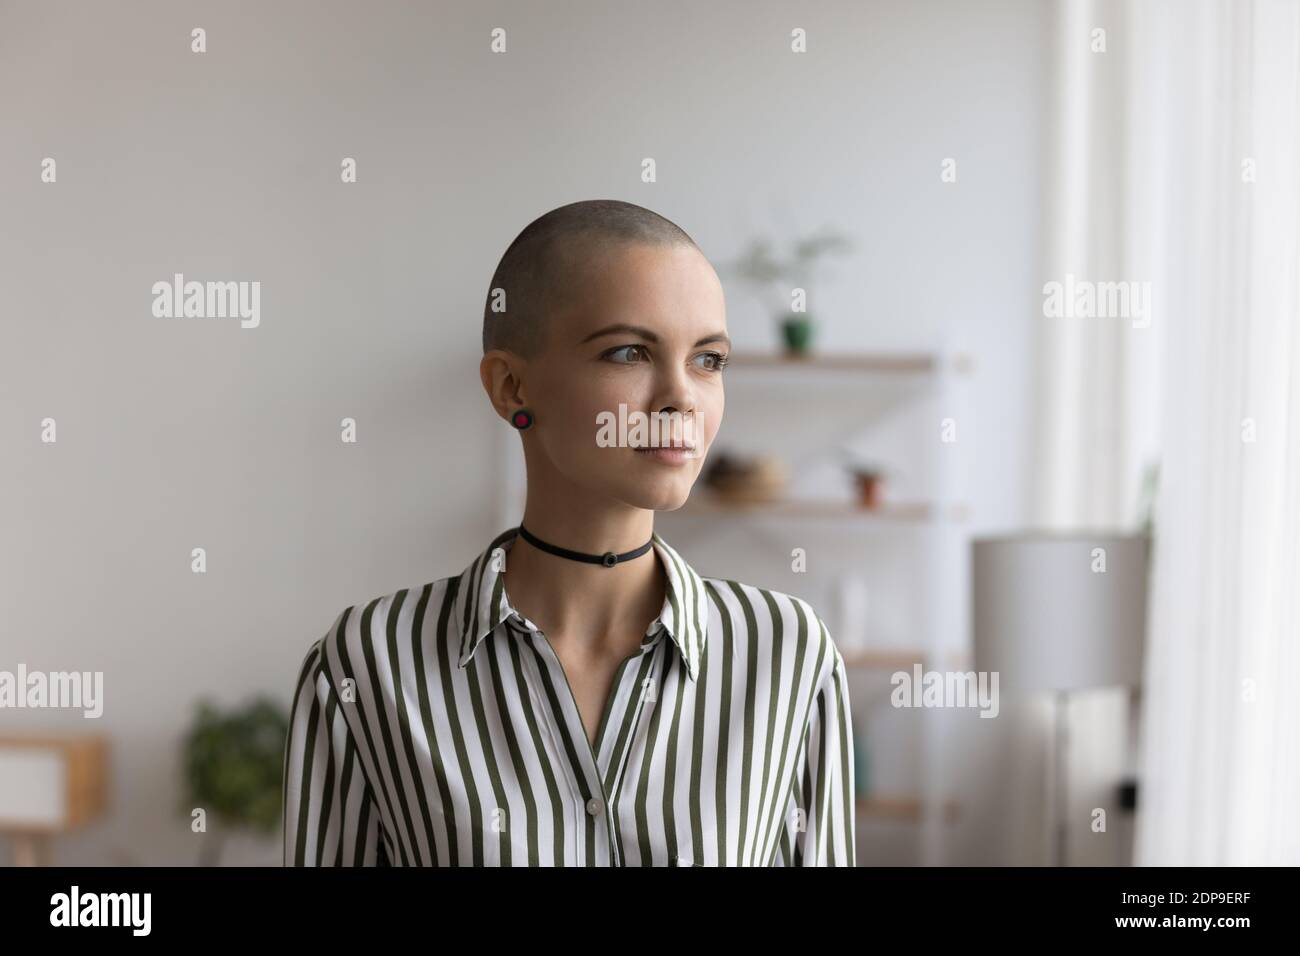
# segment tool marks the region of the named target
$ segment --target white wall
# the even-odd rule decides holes
[[[198,848],[176,806],[177,742],[198,696],[233,704],[258,691],[286,700],[306,648],[347,604],[454,573],[497,531],[491,480],[498,428],[476,380],[481,305],[498,256],[524,224],[554,206],[584,198],[622,198],[652,207],[685,227],[715,260],[735,256],[757,229],[786,235],[835,224],[856,236],[859,251],[834,266],[814,303],[825,348],[924,348],[947,336],[975,353],[979,375],[970,435],[981,443],[970,478],[977,525],[999,527],[1021,521],[1026,476],[1028,336],[1036,298],[1045,17],[1034,1],[763,4],[736,1],[704,4],[260,3],[0,4],[0,430],[0,668],[104,670],[106,714],[95,724],[61,712],[2,712],[0,726],[104,731],[116,740],[112,819],[55,847],[58,863],[191,862]],[[190,278],[262,282],[261,322],[154,319],[150,286],[178,271]],[[774,345],[774,327],[757,300],[728,280],[729,327],[738,347]],[[245,845],[231,859],[278,861],[278,847]],[[509,53],[489,54],[489,30],[507,29]],[[359,183],[338,182],[343,156],[358,159]],[[358,445],[340,443],[339,420],[358,420]],[[791,28],[807,29],[809,53],[789,53]],[[943,158],[958,159],[958,184],[938,182]],[[38,181],[43,157],[57,159],[58,184]],[[190,573],[191,548],[207,548],[207,574]],[[208,53],[190,53],[191,28],[206,28]],[[640,183],[640,160],[657,160],[658,183]],[[39,441],[43,418],[57,419],[58,444]]]

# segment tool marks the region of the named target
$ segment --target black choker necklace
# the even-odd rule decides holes
[[[616,564],[638,557],[651,549],[653,542],[653,537],[643,545],[630,551],[618,554],[609,551],[602,554],[590,554],[559,547],[540,540],[524,528],[521,523],[518,529],[520,536],[534,546],[549,553],[562,557],[583,562],[599,564],[605,567],[612,567]]]

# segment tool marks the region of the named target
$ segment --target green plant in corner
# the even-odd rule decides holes
[[[806,289],[812,285],[818,260],[829,253],[843,253],[852,249],[852,242],[844,235],[829,229],[824,229],[819,233],[791,242],[788,256],[777,256],[769,238],[754,239],[739,259],[720,268],[721,273],[735,275],[750,284],[778,317],[786,350],[792,354],[801,355],[810,350],[813,333],[813,320],[807,312],[793,311],[791,307],[791,289],[798,287]]]
[[[198,704],[193,722],[182,743],[182,760],[184,779],[181,812],[188,816],[197,808],[205,810],[207,831],[202,834],[199,865],[216,865],[226,833],[241,829],[266,834],[274,832],[280,823],[284,759],[289,717],[280,705],[264,697],[224,712],[206,700]]]

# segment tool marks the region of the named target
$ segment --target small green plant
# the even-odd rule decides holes
[[[183,741],[182,754],[184,782],[181,811],[189,817],[196,807],[205,811],[207,828],[200,851],[200,865],[216,865],[225,833],[236,828],[267,834],[277,830],[281,816],[284,752],[288,730],[288,715],[280,705],[264,697],[224,712],[206,700],[198,703],[195,718]]]
[[[723,273],[735,275],[755,288],[759,296],[766,299],[774,314],[783,319],[790,313],[790,293],[792,288],[799,287],[807,288],[813,283],[817,262],[826,254],[849,252],[853,247],[848,237],[828,228],[819,233],[790,242],[788,255],[779,256],[775,253],[773,241],[765,237],[753,240],[737,260],[723,267]]]

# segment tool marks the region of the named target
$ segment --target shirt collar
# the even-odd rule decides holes
[[[458,663],[461,668],[466,666],[483,638],[514,613],[504,591],[502,573],[505,567],[505,555],[519,531],[515,528],[499,534],[488,546],[459,576],[451,615],[461,639]],[[701,576],[654,531],[652,537],[653,545],[667,573],[665,601],[658,620],[677,646],[691,681],[697,676],[707,634],[708,601]]]

